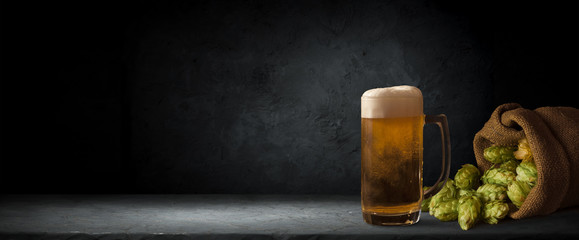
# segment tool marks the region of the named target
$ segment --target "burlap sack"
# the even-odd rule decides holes
[[[497,107],[482,129],[475,135],[473,143],[474,151],[479,170],[485,171],[493,164],[484,159],[483,155],[484,149],[492,145],[517,145],[517,141],[522,138],[527,137],[537,168],[538,174],[537,183],[532,189],[527,198],[518,210],[511,204],[510,218],[519,219],[533,216],[550,214],[559,209],[571,206],[579,205],[579,109],[568,107],[544,107],[533,110],[526,109],[515,103],[508,103]]]

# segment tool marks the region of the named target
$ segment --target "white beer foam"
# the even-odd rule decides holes
[[[361,96],[361,118],[386,118],[399,117],[418,116],[423,115],[423,99],[421,91],[417,88],[412,86],[402,85],[403,86],[398,86],[383,88],[377,88],[368,90]]]

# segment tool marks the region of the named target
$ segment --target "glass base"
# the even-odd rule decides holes
[[[419,221],[420,217],[420,211],[399,215],[380,215],[376,213],[363,213],[363,218],[366,223],[374,225],[390,226],[409,225],[415,224]]]

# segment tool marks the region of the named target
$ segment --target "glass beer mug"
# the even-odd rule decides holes
[[[418,88],[410,86],[396,86],[392,87],[372,89],[365,92],[361,98],[361,202],[364,221],[370,224],[379,225],[407,225],[416,223],[420,220],[421,204],[422,200],[437,193],[444,184],[438,184],[448,179],[450,168],[450,143],[448,125],[445,115],[423,115],[423,95]],[[442,170],[439,178],[433,187],[424,192],[422,188],[423,148],[423,127],[425,123],[434,123],[438,125],[441,131],[442,139]]]

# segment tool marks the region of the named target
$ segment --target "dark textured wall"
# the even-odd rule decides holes
[[[424,93],[425,113],[446,113],[449,119],[456,165],[473,160],[471,146],[474,130],[480,127],[489,112],[492,88],[489,80],[491,65],[490,56],[474,37],[466,18],[446,15],[437,8],[420,1],[363,4],[327,2],[319,3],[246,3],[228,4],[212,3],[180,7],[168,16],[162,11],[146,15],[135,43],[134,68],[131,73],[132,158],[137,162],[138,186],[155,191],[290,193],[357,193],[360,182],[360,97],[366,89],[404,84],[418,86]],[[428,153],[432,142],[440,141],[436,131],[426,137]],[[426,159],[439,164],[437,147],[436,153]]]
[[[498,103],[517,101],[530,108],[548,105],[579,106],[577,67],[577,7],[575,2],[565,6],[522,3],[498,4],[484,2],[467,4],[453,1],[366,1],[362,3],[346,1],[297,2],[246,1],[235,3],[209,1],[81,6],[77,12],[58,11],[59,6],[50,6],[59,15],[36,10],[20,21],[3,21],[3,32],[16,33],[2,43],[3,53],[10,52],[10,60],[3,56],[2,111],[2,185],[10,192],[127,192],[150,193],[309,193],[358,194],[360,182],[360,97],[366,89],[405,84],[417,86],[423,91],[426,114],[446,113],[449,120],[452,144],[452,175],[463,163],[474,163],[471,141]],[[425,126],[425,182],[432,183],[439,173],[440,139],[435,126]],[[557,84],[567,84],[562,90]]]

